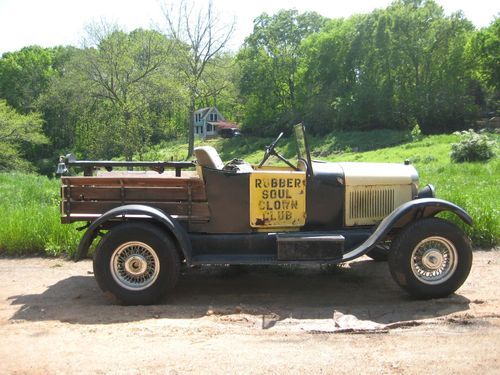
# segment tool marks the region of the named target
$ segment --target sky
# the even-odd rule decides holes
[[[167,1],[157,0],[0,0],[0,54],[9,51],[15,51],[30,45],[39,45],[43,47],[50,47],[60,45],[68,45],[81,46],[85,35],[85,27],[90,24],[102,21],[117,25],[126,31],[131,31],[137,28],[164,28],[165,22],[160,6]],[[281,9],[296,9],[301,12],[308,11],[315,11],[329,18],[348,17],[353,14],[368,13],[377,8],[383,8],[390,4],[392,0],[252,0],[211,0],[223,23],[230,24],[235,18],[236,28],[229,47],[235,51],[243,42],[245,37],[252,32],[254,19],[264,11],[271,15]],[[436,0],[444,8],[447,15],[461,9],[467,18],[478,28],[488,26],[500,12],[500,2],[493,0]],[[199,4],[206,4],[208,0],[203,1],[195,0]]]

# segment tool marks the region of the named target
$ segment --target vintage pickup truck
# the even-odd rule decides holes
[[[390,271],[396,283],[416,298],[434,298],[447,296],[457,290],[468,276],[472,261],[471,242],[455,224],[435,216],[444,211],[450,211],[469,226],[473,220],[463,209],[452,203],[436,198],[431,184],[420,190],[417,170],[408,162],[397,164],[365,163],[336,163],[311,160],[304,128],[301,124],[294,127],[298,153],[296,162],[288,161],[275,150],[282,133],[267,147],[261,163],[255,166],[236,159],[224,165],[214,148],[207,146],[195,148],[196,161],[190,162],[128,162],[78,161],[70,157],[62,158],[59,169],[64,172],[67,166],[84,168],[84,176],[61,176],[62,193],[61,216],[62,223],[87,222],[77,253],[77,258],[84,258],[96,236],[101,238],[95,250],[93,264],[95,277],[101,289],[110,292],[125,304],[150,304],[158,301],[177,283],[182,263],[187,266],[221,264],[235,265],[336,264],[367,255],[375,259],[388,259]],[[148,168],[154,171],[112,171],[119,166]],[[284,166],[264,166],[271,155],[283,161]],[[94,175],[94,170],[103,166],[107,172]]]

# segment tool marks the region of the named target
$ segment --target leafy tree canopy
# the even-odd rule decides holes
[[[8,170],[17,169],[25,171],[33,169],[29,162],[25,159],[25,151],[34,145],[47,144],[47,139],[42,132],[42,120],[40,114],[36,113],[31,113],[27,115],[20,114],[7,104],[5,100],[0,100],[0,170]]]
[[[45,49],[38,46],[30,46],[22,49],[16,52],[5,52],[0,60],[0,97],[5,99],[12,106],[22,113],[26,113],[35,109],[34,104],[39,95],[46,89],[50,78],[54,74],[53,63],[56,49]]]
[[[245,101],[245,122],[249,131],[268,134],[276,132],[272,125],[280,127],[295,122],[299,117],[297,110],[297,76],[302,53],[301,48],[302,41],[308,36],[319,31],[327,19],[314,12],[309,12],[301,14],[296,10],[282,10],[273,16],[263,13],[254,22],[254,31],[246,40],[238,56],[241,69],[240,89]]]

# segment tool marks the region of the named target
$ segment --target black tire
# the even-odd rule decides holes
[[[141,222],[122,224],[110,230],[99,243],[94,254],[93,265],[95,278],[100,288],[105,292],[109,292],[125,304],[134,305],[145,305],[154,303],[161,299],[165,294],[175,286],[180,272],[180,261],[178,252],[175,245],[166,233],[153,224]]]
[[[381,244],[382,245],[378,245],[371,250],[366,254],[369,257],[373,260],[379,262],[384,262],[388,260],[390,246],[389,245]]]
[[[408,292],[413,297],[423,299],[446,297],[456,291],[464,282],[469,274],[472,263],[472,250],[470,241],[460,229],[452,223],[438,218],[429,218],[420,220],[408,225],[393,242],[389,255],[389,265],[392,276],[398,285]]]

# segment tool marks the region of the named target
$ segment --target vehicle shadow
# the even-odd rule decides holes
[[[73,276],[59,281],[40,294],[20,295],[8,298],[12,305],[20,305],[10,320],[44,321],[49,320],[82,324],[105,324],[153,319],[192,319],[210,315],[226,316],[240,314],[247,314],[262,318],[262,328],[270,328],[277,321],[288,318],[303,319],[332,319],[334,312],[353,315],[359,320],[369,320],[383,324],[395,322],[437,317],[456,312],[468,310],[470,301],[465,297],[455,294],[447,298],[424,301],[411,300],[393,281],[385,263],[363,260],[350,263],[349,267],[280,267],[276,266],[240,267],[205,267],[187,270],[183,273],[175,290],[164,300],[154,306],[122,306],[117,301],[101,292],[92,276]],[[264,323],[266,316],[269,323]]]

